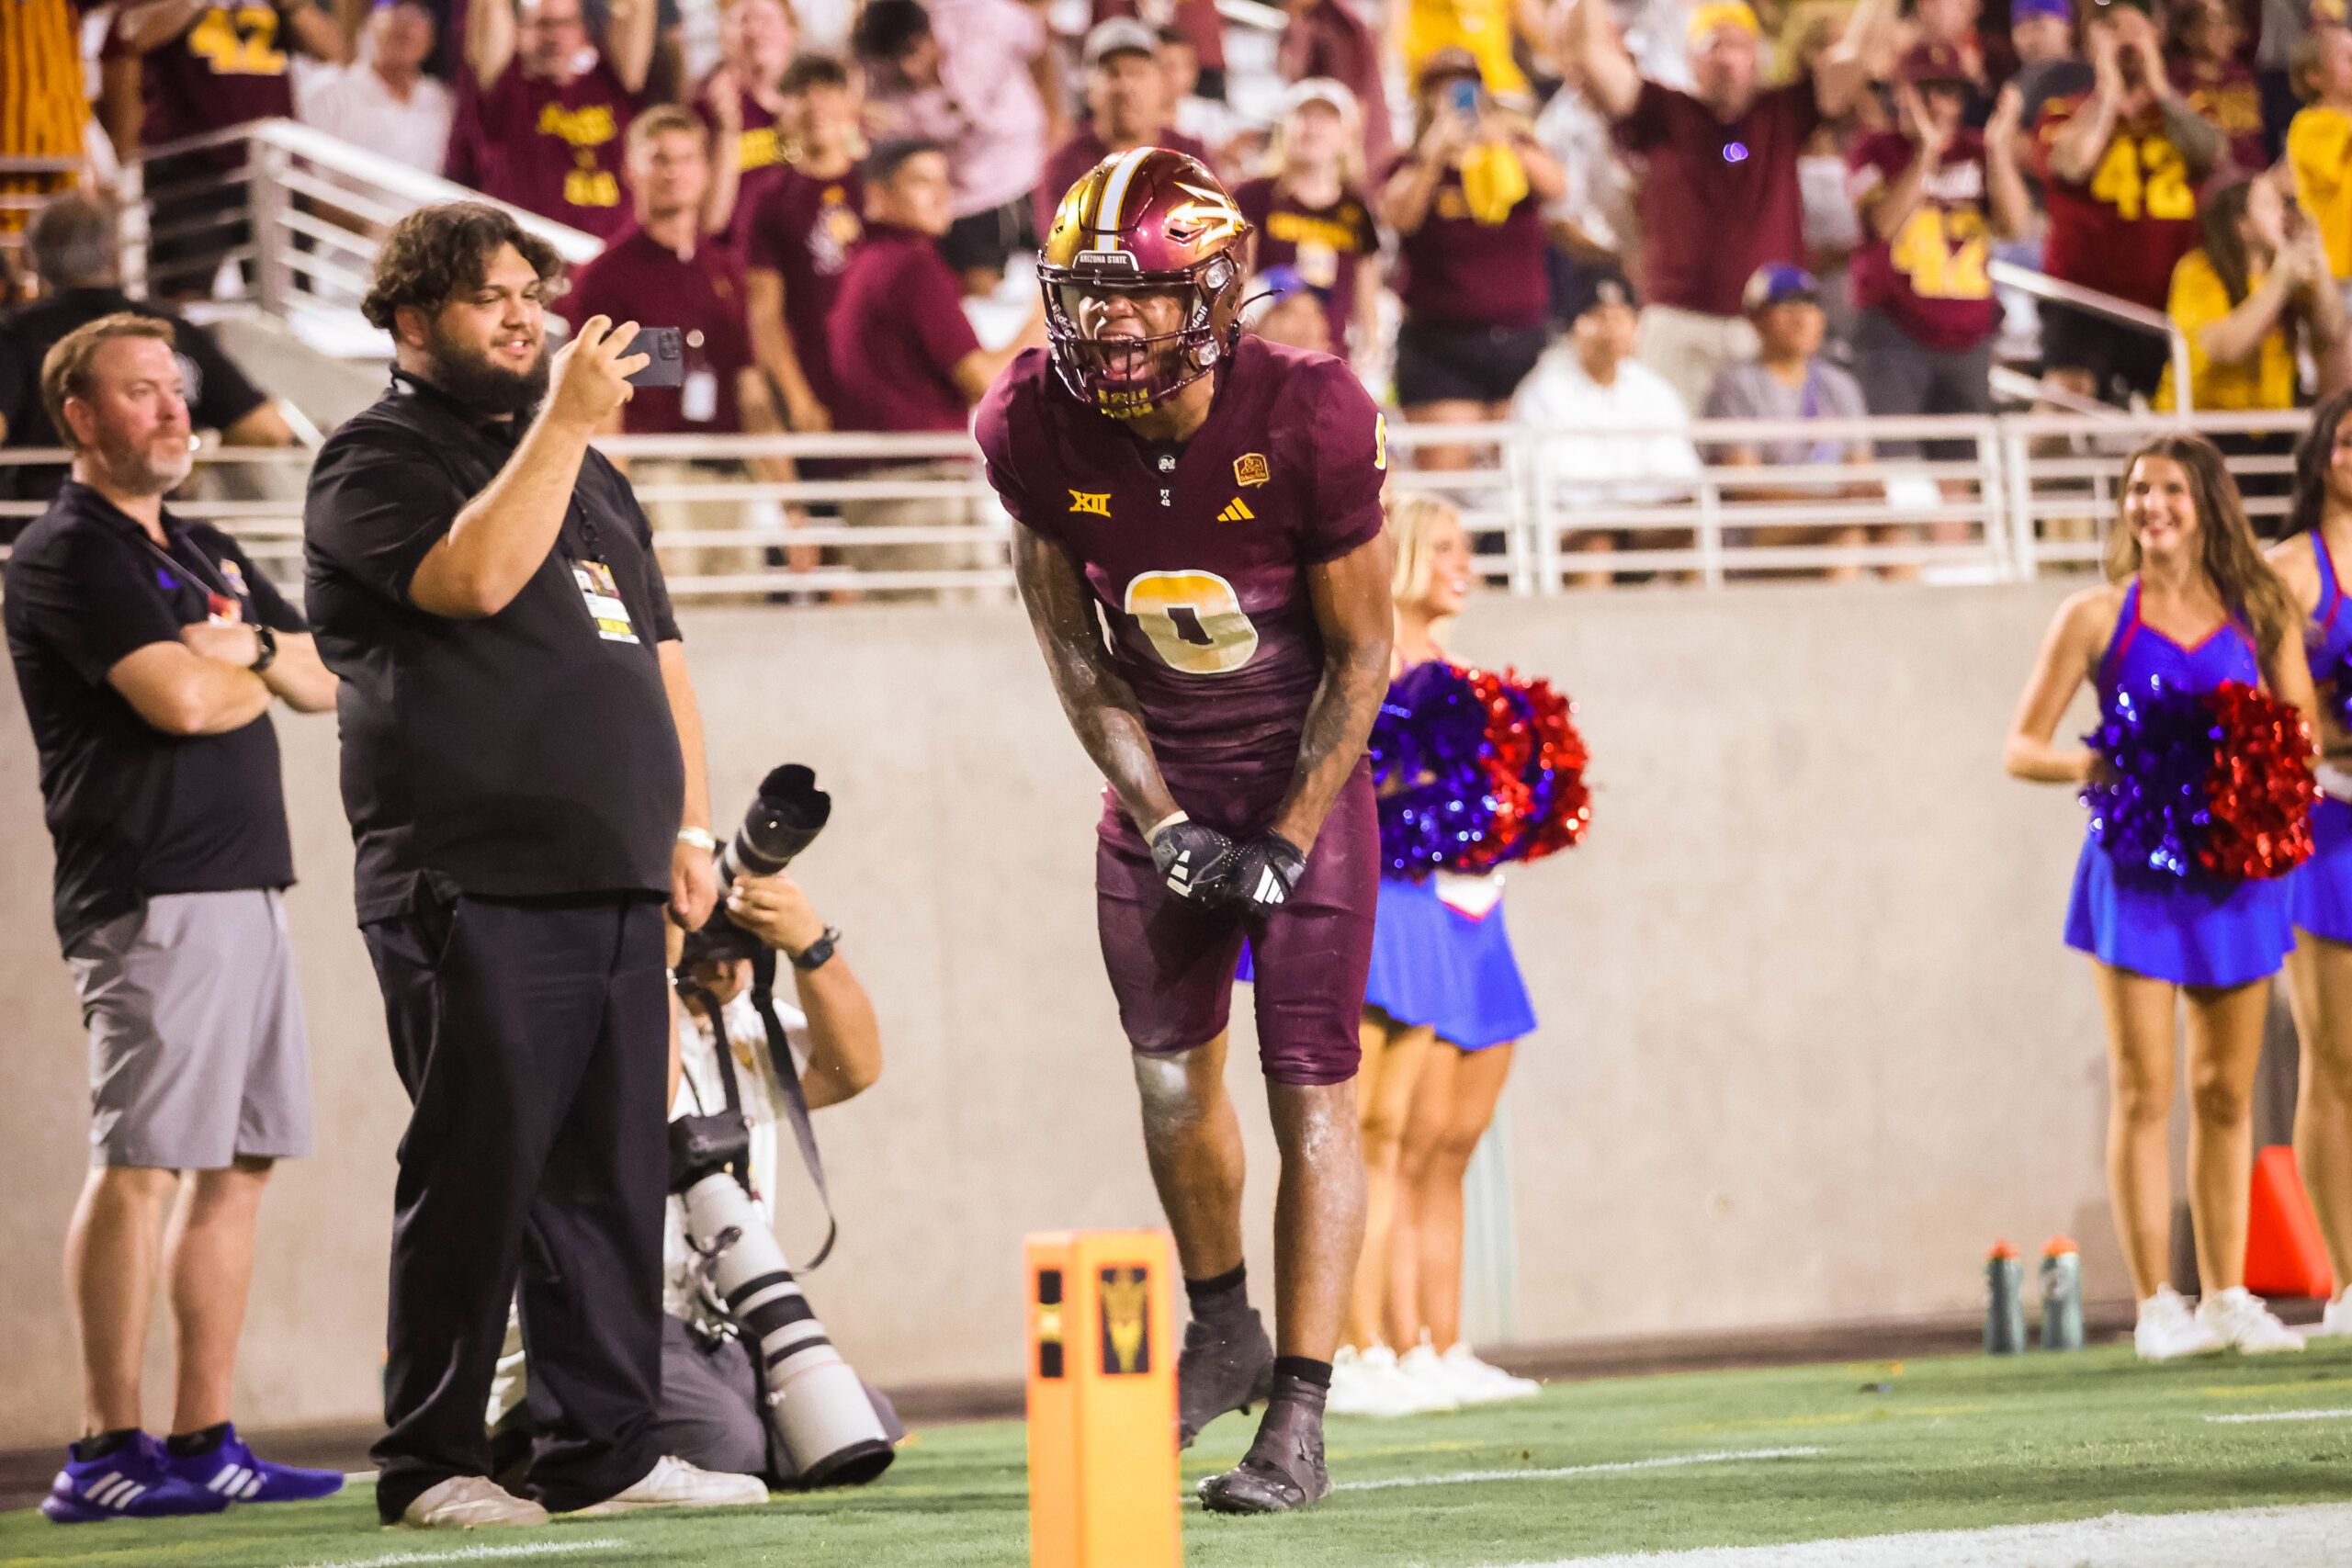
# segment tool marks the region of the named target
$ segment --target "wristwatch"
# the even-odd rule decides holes
[[[810,972],[820,968],[834,956],[836,945],[842,934],[839,928],[827,926],[820,938],[798,953],[791,955],[790,962],[795,969],[804,972]]]
[[[266,671],[274,662],[278,651],[277,637],[273,628],[266,624],[255,624],[254,628],[259,649],[257,657],[248,667],[253,672],[259,673]]]

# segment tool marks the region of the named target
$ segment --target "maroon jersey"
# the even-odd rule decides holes
[[[1541,328],[1548,313],[1547,231],[1533,195],[1523,197],[1498,225],[1484,224],[1471,215],[1459,168],[1448,168],[1432,192],[1427,215],[1417,230],[1399,238],[1399,299],[1408,320],[1474,327]],[[1382,176],[1384,186],[1411,154],[1400,152]]]
[[[2119,124],[2086,183],[2075,184],[2058,179],[2050,165],[2051,146],[2064,125],[2092,95],[2081,92],[2046,104],[2036,128],[2035,164],[2044,182],[2049,223],[2043,268],[2052,277],[2106,292],[2163,313],[2167,308],[2171,275],[2177,261],[2199,243],[2196,195],[2185,157],[2165,133],[2160,111],[2152,108],[2137,121]]]
[[[760,204],[788,170],[774,115],[749,91],[740,92],[741,124],[737,164],[739,182],[737,197],[727,226],[718,238],[741,261],[747,256],[748,235]],[[693,107],[706,124],[716,130],[718,120],[707,90],[696,97]]]
[[[447,176],[517,207],[603,238],[628,226],[631,215],[623,182],[625,130],[640,101],[625,88],[608,62],[600,56],[592,69],[564,85],[526,76],[519,62],[510,64],[488,90],[474,89],[469,73],[462,75],[459,109],[445,162]]]
[[[1359,263],[1378,252],[1378,238],[1363,195],[1349,190],[1330,206],[1313,209],[1300,204],[1269,177],[1250,180],[1232,189],[1235,203],[1257,231],[1255,269],[1261,273],[1276,266],[1291,265],[1312,286],[1327,290],[1326,313],[1335,351],[1343,353],[1355,306]]]
[[[981,346],[962,308],[960,285],[930,235],[892,225],[874,224],[853,254],[827,325],[837,403],[831,408],[836,430],[960,431],[967,427],[969,413],[964,393],[953,376],[954,366]]]
[[[574,325],[600,313],[614,321],[682,328],[685,378],[682,387],[639,387],[622,408],[625,433],[632,434],[734,434],[741,430],[736,387],[739,373],[752,363],[740,272],[726,247],[707,240],[686,260],[638,229],[631,229],[580,271],[561,305],[562,312]]]
[[[747,267],[776,271],[784,286],[784,323],[803,373],[817,399],[830,411],[836,400],[827,323],[852,252],[863,235],[863,186],[854,167],[837,179],[820,180],[785,164],[751,217],[746,242]]]
[[[2170,63],[2167,73],[2174,86],[2190,108],[2214,125],[2228,140],[2230,160],[2242,171],[2252,175],[2267,167],[2260,90],[2252,72],[2235,60],[2212,65],[2178,58]]]
[[[1932,350],[1968,350],[1996,331],[2001,314],[1990,283],[1985,161],[1982,134],[1965,128],[1957,131],[1936,169],[1926,178],[1921,202],[1891,240],[1875,238],[1851,258],[1851,284],[1857,306],[1882,309],[1914,341]],[[1916,147],[1902,132],[1889,130],[1866,136],[1849,154],[1849,193],[1859,206],[1900,181],[1917,155]]]
[[[210,7],[198,16],[180,36],[146,52],[141,62],[143,110],[141,141],[149,147],[264,118],[293,116],[288,39],[281,36],[282,19],[270,5]],[[242,161],[240,151],[224,148],[211,155],[227,166]]]
[[[1153,745],[1180,804],[1213,821],[1234,821],[1272,807],[1295,769],[1301,729],[1325,666],[1306,569],[1346,555],[1379,534],[1386,439],[1379,412],[1344,362],[1245,336],[1227,367],[1205,423],[1182,448],[1151,448],[1066,391],[1043,348],[1022,354],[982,401],[976,429],[990,481],[1015,519],[1057,544],[1082,570],[1111,626],[1113,661],[1137,695]],[[1216,799],[1187,798],[1186,784],[1215,777]]]
[[[1801,264],[1804,259],[1798,162],[1805,142],[1821,122],[1813,84],[1807,79],[1760,93],[1741,120],[1724,126],[1695,97],[1645,80],[1633,112],[1615,128],[1620,147],[1648,159],[1637,202],[1643,231],[1649,240],[1645,264],[1651,302],[1712,315],[1738,316],[1747,280],[1765,264]]]

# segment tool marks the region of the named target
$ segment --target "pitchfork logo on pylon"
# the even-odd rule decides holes
[[[1101,1272],[1102,1337],[1102,1367],[1105,1375],[1138,1375],[1149,1372],[1148,1335],[1148,1269],[1141,1267],[1104,1268]]]

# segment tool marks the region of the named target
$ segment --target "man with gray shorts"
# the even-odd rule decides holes
[[[304,713],[332,708],[338,683],[318,659],[302,617],[225,534],[175,517],[161,502],[191,468],[188,412],[169,321],[115,313],[75,329],[47,353],[40,385],[51,421],[74,455],[70,481],[17,543],[6,568],[4,620],[56,852],[54,920],[78,989],[91,1045],[92,1167],[69,1229],[65,1263],[81,1338],[85,1422],[42,1510],[59,1523],[216,1512],[232,1503],[315,1498],[339,1489],[343,1476],[255,1459],[229,1421],[234,1351],[247,1300],[257,1206],[274,1160],[308,1155],[311,1139],[303,1020],[281,896],[293,878],[276,737],[266,713],[276,698]],[[166,1207],[173,1209],[161,1250],[179,1348],[173,1427],[165,1442],[141,1431],[140,1377]]]

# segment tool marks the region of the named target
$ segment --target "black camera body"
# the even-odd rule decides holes
[[[670,1160],[669,1192],[682,1195],[706,1177],[716,1174],[729,1174],[748,1186],[751,1168],[750,1130],[741,1111],[729,1107],[715,1113],[677,1117],[668,1123]]]
[[[766,876],[785,868],[815,840],[830,818],[831,795],[816,787],[814,771],[802,764],[787,764],[772,770],[765,777],[740,829],[718,856],[718,872],[722,891],[739,875]],[[734,924],[727,914],[722,900],[704,927],[687,935],[680,962],[681,971],[712,960],[756,957],[763,944]]]

